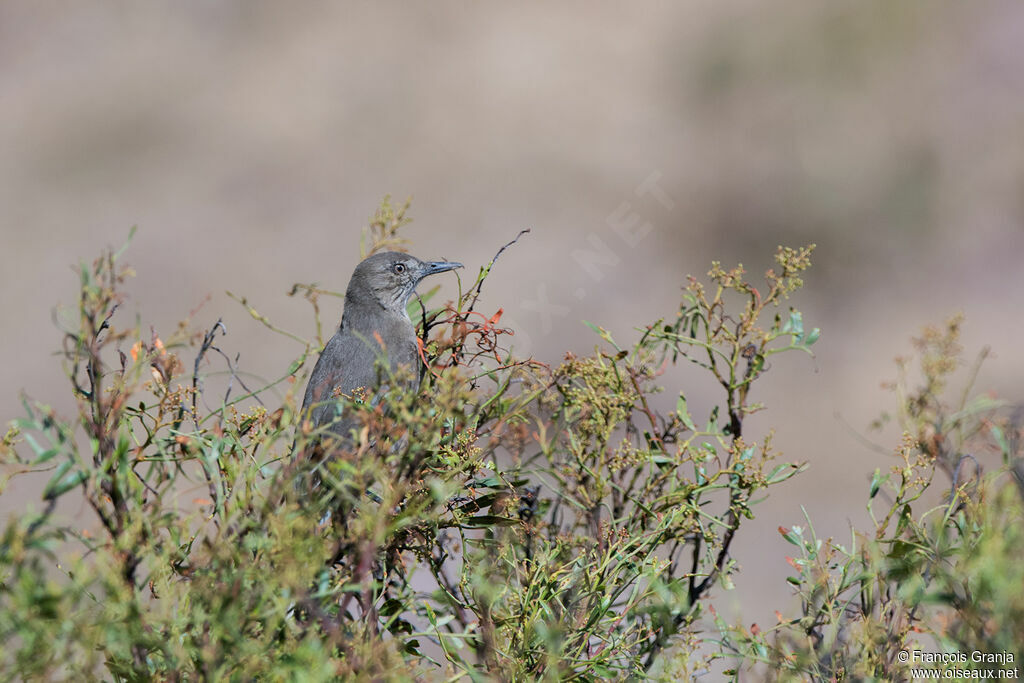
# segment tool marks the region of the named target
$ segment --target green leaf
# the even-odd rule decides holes
[[[618,351],[623,351],[617,344],[611,336],[609,331],[584,319],[583,323],[589,328],[600,336],[605,341]]]
[[[688,411],[687,402],[684,395],[681,392],[677,400],[676,411],[677,414],[682,423],[691,431],[696,432],[696,427]]]
[[[522,523],[519,519],[505,517],[494,515],[482,515],[470,518],[462,521],[461,526],[471,528],[481,528],[495,526],[509,526]]]
[[[786,541],[798,547],[802,547],[803,543],[800,535],[792,529],[788,529],[780,526],[778,530],[780,534]]]
[[[800,471],[801,468],[791,463],[783,463],[775,467],[766,479],[768,484],[775,484],[787,480]]]
[[[802,313],[795,309],[790,309],[790,316],[782,332],[788,332],[794,335],[798,339],[803,338],[804,327],[803,329]]]
[[[882,484],[888,480],[888,474],[882,476],[880,469],[876,467],[871,482],[869,494],[869,499],[873,499],[877,494]]]
[[[700,328],[700,324],[703,319],[698,311],[694,311],[694,315],[692,315],[689,330],[689,338],[696,339]]]
[[[35,453],[36,457],[32,464],[39,464],[47,462],[60,452],[55,448],[44,449],[31,434],[25,432],[24,437]]]
[[[990,427],[990,432],[997,445],[999,446],[1001,454],[1003,455],[1004,459],[1009,456],[1011,452],[1009,444],[1002,429],[997,424],[992,424]]]
[[[464,513],[471,513],[491,506],[499,497],[508,495],[505,490],[497,490],[483,495],[475,499],[471,500],[456,508],[456,511]]]
[[[305,356],[295,360],[290,364],[286,373],[288,375],[293,375],[303,364],[305,360]],[[141,404],[139,408],[144,408]]]
[[[88,478],[88,472],[81,470],[68,471],[76,464],[72,460],[67,460],[60,465],[45,487],[43,493],[43,498],[48,500],[59,497],[73,488],[79,485]]]
[[[912,519],[912,511],[909,504],[904,504],[900,511],[900,514],[897,522],[896,535],[902,534],[910,523]]]
[[[508,490],[508,486],[517,487],[529,483],[526,478],[512,480],[507,482],[496,476],[492,476],[479,480],[475,480],[469,483],[470,488],[490,488],[495,489]]]
[[[706,428],[706,432],[713,434],[719,432],[718,420],[719,418],[719,406],[715,405],[712,409]]]
[[[430,603],[423,603],[428,621],[436,629],[438,629],[451,621],[455,618],[455,614],[444,615],[439,618],[437,614],[431,606]]]
[[[129,234],[125,242],[113,255],[113,260],[118,260],[128,247],[130,244],[137,230],[137,226],[132,226],[129,231]]]
[[[393,598],[390,598],[383,603],[379,610],[380,614],[384,616],[390,616],[401,613],[403,609],[403,605],[400,601]]]
[[[715,446],[711,443],[707,441],[703,441],[700,445],[700,449],[701,453],[698,462],[709,462],[717,457],[717,452]]]

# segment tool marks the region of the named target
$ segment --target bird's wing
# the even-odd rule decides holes
[[[349,396],[357,388],[363,386],[372,387],[376,385],[376,375],[374,365],[377,355],[364,341],[353,335],[339,331],[328,342],[315,365],[306,389],[303,405],[303,414],[309,409],[314,428],[319,427],[335,418],[335,391]]]
[[[388,361],[376,339],[349,331],[343,326],[328,342],[315,365],[305,392],[302,410],[304,416],[307,411],[315,429],[332,422],[332,431],[343,437],[348,437],[348,431],[355,424],[337,413],[336,391],[349,396],[359,387],[365,387],[374,392],[368,403],[376,406],[390,389],[388,374],[380,364]],[[388,356],[392,373],[401,365],[410,366],[414,373],[418,357],[413,342],[398,348],[388,348]]]

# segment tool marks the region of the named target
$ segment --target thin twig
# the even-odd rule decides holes
[[[30,539],[39,527],[48,520],[54,511],[57,503],[57,496],[49,498],[49,499],[45,509],[35,521],[30,525],[26,531],[25,538]],[[7,551],[7,546],[5,543],[2,550]]]
[[[486,267],[475,288],[475,293],[466,312],[472,311],[480,295],[483,283],[489,274],[496,261],[507,248],[518,242],[523,235],[531,232],[531,229],[527,228],[520,231],[514,239],[502,246],[491,260]]]
[[[845,418],[839,411],[835,411],[833,415],[835,419],[839,421],[849,434],[864,446],[871,450],[883,455],[889,455],[891,451],[872,441],[857,431]]]
[[[947,502],[947,507],[951,508],[957,497],[957,491],[960,486],[960,475],[963,464],[968,460],[973,461],[975,468],[975,476],[977,477],[981,471],[981,465],[973,455],[968,453],[962,455],[958,458],[956,466],[952,476],[949,498]]]
[[[199,351],[195,359],[192,380],[192,403],[193,419],[197,433],[200,431],[198,420],[197,403],[199,376],[199,367],[203,358],[209,349],[212,348],[218,327],[225,336],[227,333],[226,327],[223,323],[220,317],[215,324],[205,334]]]

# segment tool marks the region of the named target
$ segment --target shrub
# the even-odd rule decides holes
[[[788,558],[797,573],[789,578],[800,600],[800,611],[769,629],[750,631],[720,623],[725,649],[749,662],[767,662],[768,678],[787,680],[910,680],[913,669],[935,668],[947,678],[993,677],[991,669],[1003,669],[1013,677],[1024,655],[1024,518],[1020,410],[985,395],[971,397],[971,387],[986,350],[972,367],[965,389],[951,406],[945,398],[950,378],[963,361],[959,339],[961,316],[952,317],[943,328],[928,328],[914,343],[920,357],[921,386],[914,388],[909,377],[909,359],[898,359],[899,379],[890,386],[900,398],[896,417],[904,433],[889,473],[876,470],[866,493],[873,527],[852,531],[849,544],[817,538],[809,517],[804,525],[778,529],[785,539],[799,550],[796,558]],[[927,653],[948,653],[952,661],[937,664],[911,655],[915,649]]]
[[[3,458],[18,470],[51,471],[39,511],[13,517],[0,540],[0,670],[5,677],[152,679],[357,679],[589,680],[687,677],[722,657],[736,658],[734,672],[760,660],[785,677],[887,676],[902,671],[891,657],[915,629],[934,635],[950,648],[1020,644],[1020,539],[1020,500],[990,478],[963,475],[963,443],[949,440],[952,433],[999,444],[1008,464],[1015,455],[1006,430],[990,420],[991,404],[972,404],[951,416],[939,409],[937,380],[903,402],[908,432],[894,474],[877,474],[869,497],[891,489],[889,510],[850,548],[815,540],[811,527],[782,530],[801,552],[795,584],[803,613],[759,634],[728,625],[707,608],[714,587],[729,587],[737,567],[729,554],[737,530],[767,491],[800,471],[802,466],[777,461],[769,433],[748,434],[746,417],[761,407],[749,398],[773,354],[809,350],[819,336],[786,301],[801,285],[813,247],[779,250],[761,291],[745,279],[744,269],[712,264],[707,284],[690,277],[677,313],[640,328],[633,344],[621,344],[594,324],[600,343],[589,356],[567,355],[556,367],[514,356],[499,308],[480,313],[482,289],[497,255],[451,303],[430,308],[435,289],[409,307],[419,326],[424,378],[418,391],[392,390],[377,406],[360,396],[338,397],[360,418],[357,444],[313,458],[318,435],[296,410],[310,351],[323,345],[319,300],[333,293],[307,283],[291,289],[313,305],[315,340],[279,330],[243,298],[237,298],[269,331],[303,341],[304,353],[266,386],[250,387],[224,345],[223,324],[196,333],[187,321],[165,337],[119,321],[129,271],[112,251],[82,268],[76,320],[64,333],[63,358],[77,413],[67,416],[29,398],[3,440]],[[672,411],[657,411],[652,399],[669,364],[685,364],[714,379],[722,397],[707,416],[695,416],[681,391]],[[407,208],[384,202],[364,236],[363,251],[400,247]],[[939,463],[954,473],[952,490],[936,509],[915,515]],[[70,496],[84,501],[95,519],[60,519],[56,502]],[[223,397],[206,388],[215,360],[227,366]],[[929,377],[940,380],[949,354],[944,346]],[[699,629],[709,621],[719,626],[718,648]],[[921,625],[942,614],[944,629]],[[950,339],[939,336],[924,344],[929,349]]]

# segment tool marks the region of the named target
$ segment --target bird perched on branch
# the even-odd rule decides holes
[[[418,284],[427,276],[462,267],[462,263],[443,261],[425,262],[407,254],[396,252],[383,252],[369,256],[357,265],[348,285],[340,327],[324,348],[314,368],[305,391],[301,416],[311,421],[314,429],[327,425],[332,433],[342,440],[350,438],[349,432],[356,422],[341,409],[337,399],[339,394],[350,396],[361,386],[372,395],[377,394],[389,373],[376,361],[385,359],[392,374],[403,366],[408,370],[416,370],[419,356],[415,328],[407,313],[407,305]]]

